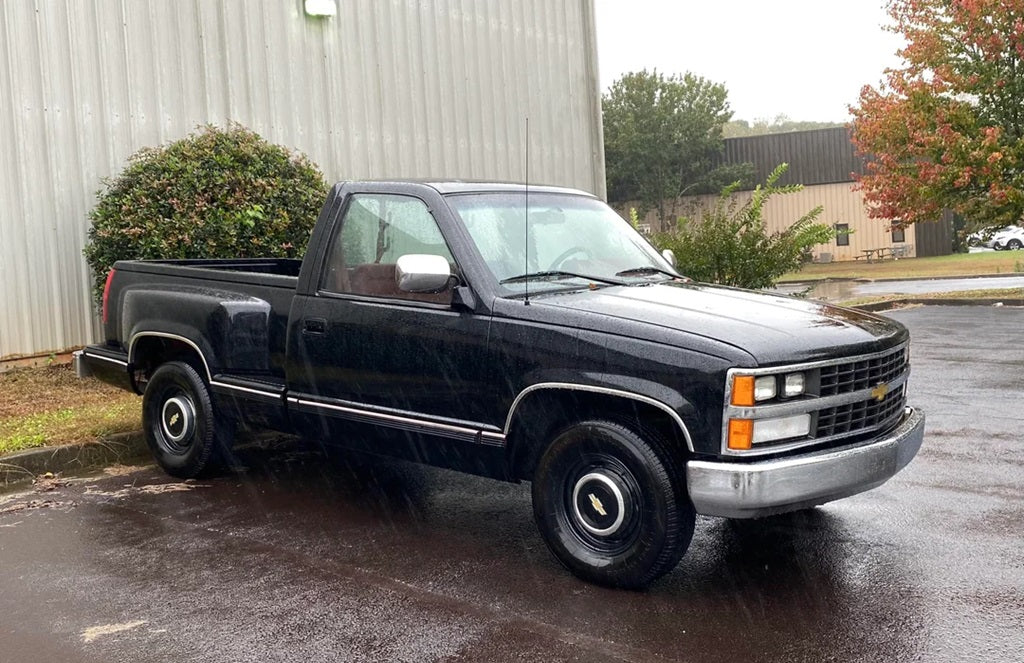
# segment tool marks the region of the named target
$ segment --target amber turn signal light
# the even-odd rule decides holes
[[[730,419],[728,429],[728,440],[727,445],[730,450],[748,450],[752,448],[753,428],[753,420],[745,419]]]
[[[731,404],[735,406],[753,406],[755,403],[755,380],[754,376],[745,376],[741,375],[733,378],[732,392],[731,397]]]

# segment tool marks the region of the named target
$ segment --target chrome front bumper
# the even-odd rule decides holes
[[[925,416],[922,412],[907,408],[900,424],[884,437],[861,445],[771,460],[745,463],[692,460],[687,463],[687,483],[690,497],[698,514],[736,518],[755,518],[809,507],[862,492],[881,485],[908,464],[917,453],[923,441]]]

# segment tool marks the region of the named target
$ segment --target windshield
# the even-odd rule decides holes
[[[507,291],[522,294],[528,283],[530,291],[571,287],[584,287],[593,282],[602,285],[668,278],[676,272],[640,234],[603,202],[595,199],[569,194],[530,193],[529,228],[525,227],[525,192],[450,195],[447,199],[453,210],[459,216],[493,276]]]

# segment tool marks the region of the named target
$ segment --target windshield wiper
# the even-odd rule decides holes
[[[663,274],[675,278],[687,278],[680,275],[658,267],[652,266],[641,266],[620,271],[615,274],[617,276],[637,276],[657,274]]]
[[[624,281],[603,277],[598,277],[571,272],[558,270],[547,270],[523,274],[503,279],[499,282],[503,284],[526,281],[535,279],[542,280],[560,278],[578,278],[593,282],[597,282],[614,285],[624,285]]]

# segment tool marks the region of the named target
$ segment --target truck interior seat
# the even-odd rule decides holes
[[[388,264],[371,263],[354,266],[349,273],[350,287],[348,291],[356,294],[388,297],[438,303],[451,303],[451,291],[437,293],[411,293],[402,291],[398,288],[396,280],[396,265],[392,263]]]

